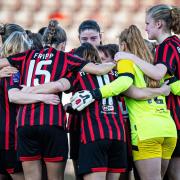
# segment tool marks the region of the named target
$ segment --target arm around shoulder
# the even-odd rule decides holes
[[[128,97],[139,100],[143,100],[150,99],[156,97],[160,95],[168,96],[170,92],[170,86],[169,86],[165,84],[164,84],[159,88],[140,88],[133,86],[132,86],[125,92],[123,94]]]
[[[0,69],[7,66],[10,66],[10,64],[8,60],[6,59],[8,58],[3,58],[1,59],[0,60]]]
[[[20,104],[30,104],[35,103],[42,102],[46,104],[51,104],[56,105],[60,103],[60,100],[58,95],[52,94],[37,94],[29,93],[25,93],[21,91],[17,88],[13,88],[8,91],[9,101],[13,103]]]
[[[106,74],[112,70],[116,65],[115,63],[111,62],[109,63],[105,63],[99,64],[89,63],[85,65],[82,69],[82,71],[86,72],[87,73],[98,75],[102,75]]]
[[[41,93],[45,94],[56,93],[63,92],[70,89],[70,85],[71,87],[69,80],[65,78],[62,78],[56,81],[51,82],[32,87],[26,87],[25,85],[21,91],[23,92],[30,93],[34,93],[38,94]]]

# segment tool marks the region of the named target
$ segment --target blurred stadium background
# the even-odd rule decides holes
[[[144,22],[145,10],[150,6],[160,3],[164,3],[172,5],[180,5],[180,0],[0,0],[0,23],[6,23],[13,22],[22,25],[25,29],[29,29],[36,33],[42,26],[47,26],[49,19],[55,18],[59,20],[62,27],[64,27],[67,33],[68,37],[67,51],[74,47],[78,46],[77,30],[79,25],[83,20],[88,19],[95,19],[100,25],[102,29],[103,37],[103,42],[113,43],[117,42],[117,35],[126,27],[131,24],[136,24],[142,31],[144,38],[146,38],[146,34],[144,30]]]
[[[48,21],[55,18],[59,21],[61,25],[66,31],[68,39],[66,52],[79,45],[78,36],[78,27],[83,20],[89,19],[93,19],[97,21],[100,25],[102,30],[104,43],[118,43],[117,38],[118,34],[125,28],[132,24],[136,24],[140,28],[144,38],[146,38],[145,25],[145,12],[148,7],[153,5],[162,3],[171,5],[180,6],[180,0],[0,0],[0,23],[16,23],[33,32],[37,32],[40,28],[48,25]],[[65,179],[68,180],[74,179],[73,174],[73,169],[71,161],[68,161],[66,169],[66,175]],[[67,103],[68,99],[66,96],[63,101]]]

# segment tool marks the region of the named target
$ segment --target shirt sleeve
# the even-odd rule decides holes
[[[174,74],[176,67],[176,53],[174,49],[168,44],[165,44],[158,46],[156,49],[155,64],[163,64],[167,67],[169,75],[170,74]]]
[[[135,72],[133,66],[133,62],[129,60],[122,60],[118,62],[117,67],[118,72],[119,76],[117,79],[106,85],[100,88],[101,93],[103,98],[111,97],[112,96],[116,96],[125,91],[133,84],[134,74]]]
[[[118,60],[117,67],[118,75],[121,76],[128,76],[132,78],[134,78],[135,71],[134,68],[134,63],[130,60],[120,60],[119,62]]]
[[[68,53],[66,53],[65,56],[66,58],[68,71],[75,71],[77,72],[81,70],[85,65],[89,63],[89,61],[82,59],[78,57],[72,55]]]
[[[27,51],[25,52],[20,53],[7,57],[8,60],[11,65],[18,68],[21,68],[22,64],[22,63],[25,59],[27,54]]]
[[[66,92],[65,90],[65,93],[69,93],[73,91],[74,90],[76,86],[78,81],[77,76],[77,72],[72,72],[68,73],[65,77],[67,80],[68,78],[68,82],[69,81],[71,85],[70,90],[69,88]]]
[[[20,72],[18,72],[14,74],[10,77],[6,78],[6,80],[8,84],[7,89],[8,87],[8,91],[9,90],[13,88],[16,88],[21,89],[20,86]]]

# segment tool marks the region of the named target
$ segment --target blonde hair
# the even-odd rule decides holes
[[[155,63],[154,62],[154,59],[152,54],[151,52],[145,43],[140,31],[135,25],[131,25],[129,28],[122,31],[119,37],[119,44],[122,44],[120,43],[125,42],[129,51],[130,52],[136,55],[142,59],[143,59],[147,62],[151,64]],[[147,85],[147,87],[151,87],[153,88],[158,87],[160,86],[160,82],[152,79],[149,77],[145,75],[144,74],[144,78]]]
[[[172,7],[167,5],[161,4],[152,7],[147,10],[146,14],[148,15],[156,21],[161,20],[163,20],[166,24],[165,30],[171,30],[176,34],[180,34],[180,8],[176,7]]]
[[[16,31],[14,32],[7,38],[2,47],[1,52],[1,57],[5,57],[18,53],[26,51],[26,50],[30,49],[30,46],[28,42],[25,38],[23,33],[21,32]]]

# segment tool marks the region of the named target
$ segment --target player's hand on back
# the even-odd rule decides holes
[[[58,95],[52,94],[43,94],[42,101],[43,102],[46,104],[58,105],[60,103],[60,99]]]
[[[162,95],[167,96],[169,95],[171,90],[169,85],[166,85],[170,82],[169,81],[165,81],[167,82],[163,83],[161,87],[160,86],[162,93]]]
[[[18,72],[18,71],[15,67],[9,66],[7,66],[1,69],[0,70],[0,78],[9,77],[13,75],[11,74],[14,74]]]
[[[83,91],[76,92],[71,98],[71,100],[72,108],[79,111],[83,110],[83,109],[93,102],[94,102],[95,99],[93,97],[90,91],[86,90],[81,90]]]
[[[117,52],[114,57],[114,61],[117,62],[122,59],[129,59],[133,61],[135,59],[135,55],[133,55],[133,54],[121,51],[122,52]]]

